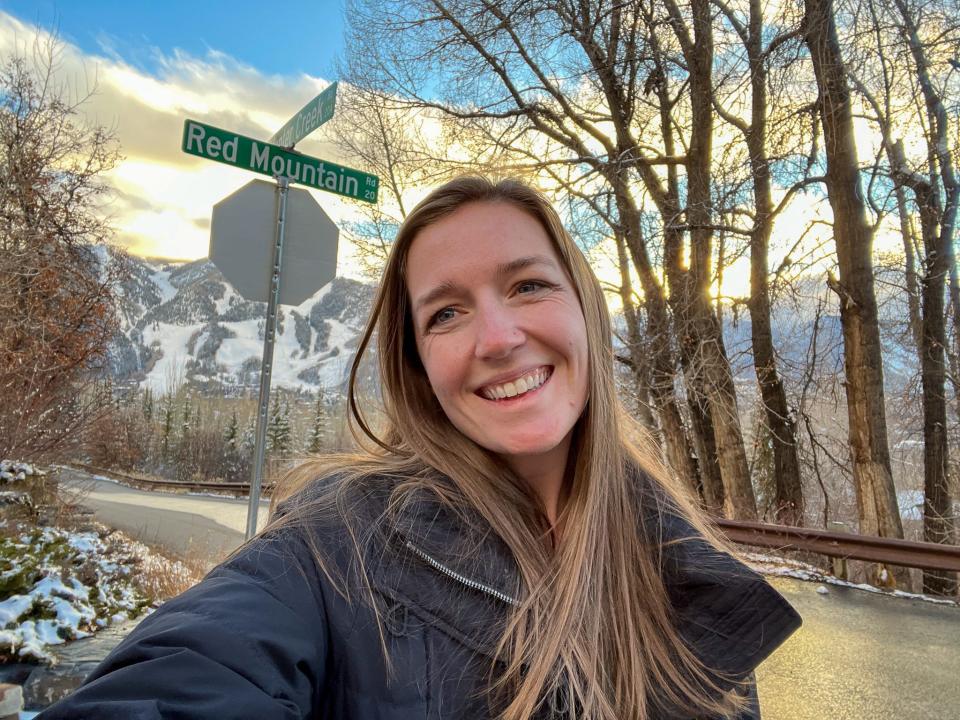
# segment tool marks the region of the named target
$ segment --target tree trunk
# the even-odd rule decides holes
[[[923,401],[924,465],[924,538],[927,542],[954,544],[954,525],[949,480],[945,384],[946,378],[944,349],[946,344],[944,295],[947,272],[947,255],[936,232],[935,218],[931,218],[923,233],[928,263],[922,286],[921,374]],[[957,574],[952,572],[925,570],[923,574],[923,590],[932,594],[949,596],[957,594]]]
[[[691,109],[691,131],[687,165],[688,192],[686,214],[690,230],[690,264],[680,305],[683,311],[683,332],[695,362],[694,371],[701,374],[712,424],[717,459],[723,484],[725,514],[736,519],[756,519],[756,504],[744,447],[732,373],[724,348],[721,329],[710,304],[711,264],[713,232],[711,185],[712,174],[713,106],[712,68],[714,58],[711,9],[708,0],[692,0],[693,41],[683,45],[689,73]]]
[[[924,540],[951,545],[954,541],[954,522],[949,487],[946,400],[946,377],[945,356],[946,338],[944,293],[960,197],[960,188],[948,148],[946,109],[930,78],[928,62],[912,15],[903,0],[894,0],[903,22],[902,28],[916,65],[917,77],[930,121],[928,144],[933,151],[945,195],[945,203],[940,206],[935,176],[913,185],[919,208],[926,263],[922,286],[922,327],[920,351],[924,425]],[[957,591],[957,574],[925,570],[923,576],[923,591],[941,595],[955,595]],[[910,175],[904,166],[903,175]]]
[[[626,175],[611,174],[608,179],[614,188],[619,220],[624,240],[639,277],[648,319],[646,340],[651,352],[650,392],[663,434],[664,448],[668,465],[694,496],[699,495],[700,482],[699,469],[691,452],[690,443],[677,403],[674,387],[675,367],[670,338],[670,326],[664,290],[655,274],[641,235],[640,214],[629,191]]]
[[[872,263],[873,231],[868,224],[859,175],[849,92],[836,29],[832,0],[805,0],[804,39],[809,48],[820,94],[819,107],[826,158],[826,186],[833,213],[834,234],[840,277],[828,279],[839,299],[844,349],[850,452],[862,534],[902,538],[903,532],[891,470],[884,410],[884,391],[880,341]]]
[[[763,50],[763,16],[760,0],[751,0],[748,53],[751,71],[752,98],[750,126],[746,136],[754,188],[755,219],[750,238],[750,281],[751,293],[748,305],[751,319],[751,336],[755,370],[768,426],[772,438],[774,462],[774,515],[778,523],[789,525],[804,525],[804,502],[796,439],[796,424],[777,368],[772,336],[770,312],[768,251],[773,221],[773,209],[770,169],[766,145],[767,105],[767,73]]]
[[[632,281],[630,277],[630,265],[622,230],[614,229],[618,253],[618,264],[621,276],[620,293],[627,333],[627,339],[636,393],[636,412],[642,424],[655,444],[660,446],[659,428],[650,407],[649,378],[649,367],[645,353],[648,343],[645,342],[633,296]]]

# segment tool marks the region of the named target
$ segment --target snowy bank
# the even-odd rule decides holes
[[[0,662],[29,659],[41,662],[53,662],[52,646],[86,636],[121,619],[137,617],[165,594],[162,590],[179,585],[186,587],[197,580],[195,573],[182,563],[157,556],[142,544],[129,539],[121,533],[98,525],[92,531],[72,532],[51,526],[18,533],[0,520]]]

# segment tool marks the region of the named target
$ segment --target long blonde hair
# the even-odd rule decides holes
[[[407,216],[396,237],[350,375],[348,391],[349,414],[357,436],[369,449],[358,455],[318,459],[301,465],[286,478],[286,488],[277,498],[291,498],[298,489],[334,469],[351,478],[399,477],[390,489],[393,500],[415,488],[423,489],[438,472],[449,479],[463,502],[480,516],[511,550],[520,573],[522,595],[509,620],[498,649],[502,669],[491,680],[491,692],[503,720],[527,720],[549,699],[562,693],[570,716],[601,720],[644,719],[656,712],[651,702],[695,715],[727,716],[744,705],[737,693],[726,692],[680,638],[664,580],[658,529],[665,511],[683,518],[712,543],[717,543],[698,511],[680,492],[619,402],[615,391],[611,322],[600,284],[546,197],[519,181],[465,176],[437,188]],[[568,494],[559,518],[564,530],[555,547],[543,541],[550,530],[541,502],[502,462],[459,432],[445,416],[432,391],[416,350],[405,272],[409,250],[419,231],[468,203],[506,202],[530,214],[542,224],[577,292],[587,327],[589,367],[588,403],[575,428],[570,458]],[[356,392],[361,363],[375,337],[382,387],[383,430],[378,433],[363,411]],[[318,561],[327,573],[322,547],[316,549]],[[455,502],[439,488],[433,488],[444,502]],[[640,484],[652,486],[654,493],[640,493]]]

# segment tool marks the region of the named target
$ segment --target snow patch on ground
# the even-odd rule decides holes
[[[238,301],[242,301],[242,299],[229,283],[224,283],[223,286],[225,290],[223,297],[215,301],[216,313],[221,316],[230,308],[232,303]]]
[[[897,590],[888,590],[867,584],[845,581],[824,573],[820,569],[800,561],[755,553],[742,553],[741,555],[753,569],[765,575],[794,578],[810,582],[852,588],[874,593],[907,599],[918,600],[943,605],[960,606],[960,602],[953,600]],[[824,587],[822,593],[819,587],[816,591],[822,595],[829,594],[828,589]]]
[[[300,345],[295,335],[295,324],[291,315],[284,319],[284,332],[278,332],[275,340],[272,382],[274,386],[315,388],[316,386],[299,378],[299,373],[319,363],[315,355],[302,358]],[[253,358],[259,362],[263,352],[263,340],[258,331],[264,320],[252,319],[243,321],[221,322],[222,326],[233,331],[236,336],[222,341],[216,354],[216,364],[238,369],[246,359]],[[348,353],[343,352],[343,346],[357,334],[339,321],[327,319],[331,329],[328,345],[331,349],[337,347],[342,350],[339,354],[324,361],[320,361],[319,386],[332,387],[340,384],[345,376]]]
[[[0,598],[0,662],[27,659],[42,662],[55,661],[50,647],[86,636],[119,620],[136,617],[148,608],[156,593],[148,584],[151,578],[161,578],[165,584],[179,577],[186,583],[194,581],[193,573],[181,563],[155,555],[147,547],[103,526],[95,526],[94,531],[74,532],[52,527],[38,528],[20,535],[0,537],[0,586],[5,592]]]

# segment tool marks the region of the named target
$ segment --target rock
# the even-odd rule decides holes
[[[33,709],[44,708],[64,698],[77,688],[97,664],[77,666],[38,667],[29,677],[23,689],[24,701],[27,707]]]
[[[36,709],[47,707],[65,697],[78,687],[83,681],[117,644],[118,644],[140,620],[126,620],[98,632],[90,637],[70,642],[58,648],[50,648],[56,655],[56,663],[52,666],[38,666],[32,671],[23,687],[24,699],[27,708]]]
[[[31,505],[32,501],[29,493],[12,491],[0,491],[0,505],[8,505],[15,504],[27,506]]]
[[[819,594],[824,595],[829,594],[829,590],[826,586],[822,585],[821,585],[816,588],[816,592]]]
[[[11,684],[0,684],[0,720],[17,720],[20,712],[23,708],[23,694],[22,689],[19,685]]]

